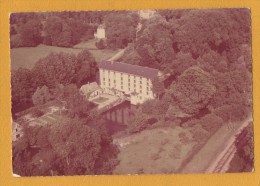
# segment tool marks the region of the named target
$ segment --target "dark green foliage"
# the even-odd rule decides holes
[[[152,81],[152,90],[155,95],[156,93],[156,97],[159,99],[161,94],[164,93],[165,89],[164,91],[164,85],[162,81],[163,80],[161,80],[158,78],[154,78]]]
[[[225,105],[229,105],[238,104],[242,107],[247,106],[251,106],[252,102],[252,74],[247,71],[247,69],[242,68],[232,71],[224,73],[217,73],[215,74],[216,94],[214,95],[212,100],[210,104],[211,107],[216,108]]]
[[[67,110],[70,117],[86,117],[89,115],[89,111],[96,106],[95,105],[95,104],[91,102],[89,102],[85,96],[86,95],[81,94],[79,90],[75,84],[68,84],[70,85],[62,86],[60,87],[55,94],[57,97],[57,99],[62,101],[66,105],[64,105]]]
[[[127,45],[135,39],[136,29],[137,23],[136,18],[137,17],[130,13],[113,12],[115,13],[111,13],[105,17],[104,21],[105,25],[107,42],[108,47],[113,49],[126,47]]]
[[[95,75],[96,68],[96,64],[94,59],[90,53],[85,49],[76,56],[72,54],[62,53],[52,53],[46,57],[41,59],[37,62],[32,70],[36,83],[39,87],[45,85],[52,88],[57,84],[66,84],[75,83],[81,85],[82,81],[87,79]]]
[[[19,68],[18,70],[12,71],[11,79],[12,103],[12,113],[23,110],[23,109],[27,108],[32,105],[32,96],[35,90],[35,88],[33,82],[32,74],[30,70],[23,68]]]
[[[186,113],[190,114],[194,114],[199,112],[199,111],[207,106],[210,100],[215,93],[216,92],[216,88],[213,83],[213,80],[210,74],[197,67],[190,67],[182,73],[182,75],[178,77],[177,81],[173,83],[170,89],[171,94],[177,101],[178,106]]]
[[[45,40],[45,44],[49,44],[54,46],[69,47],[70,47],[80,42],[82,37],[85,36],[86,38],[86,34],[90,34],[93,35],[94,30],[87,24],[80,20],[75,19],[63,18],[59,17],[61,16],[51,16],[46,19],[46,22],[44,26]]]
[[[170,64],[175,57],[175,52],[172,46],[172,35],[169,29],[169,23],[168,23],[161,17],[153,17],[147,24],[147,25],[142,26],[144,27],[140,35],[137,39],[136,44],[136,50],[139,55],[140,55],[141,59],[140,63],[139,65],[151,67],[156,68],[162,70],[166,68],[168,64]]]
[[[67,175],[76,175],[109,174],[118,163],[116,156],[118,151],[111,143],[112,139],[108,135],[106,139],[102,137],[105,131],[87,127],[81,120],[75,119],[66,119],[56,122],[52,126],[36,127],[31,127],[25,130],[26,133],[18,143],[13,146],[13,163],[14,173],[24,176],[30,176]]]
[[[254,150],[253,131],[253,124],[251,121],[248,126],[244,128],[236,138],[235,146],[236,146],[237,151],[235,155],[230,164],[230,168],[229,168],[228,172],[252,172],[254,167]]]
[[[32,97],[33,103],[35,105],[40,105],[45,103],[52,99],[52,96],[50,92],[48,87],[46,86],[44,86],[40,88],[38,86],[37,90],[34,93]]]
[[[42,26],[39,20],[35,19],[31,19],[26,22],[16,26],[17,27],[16,31],[17,33],[16,35],[12,34],[15,32],[13,32],[9,34],[13,35],[11,39],[11,48],[18,47],[32,47],[36,46],[41,43],[42,40],[41,33]]]
[[[238,104],[234,104],[230,105],[224,105],[215,109],[213,112],[214,113],[218,116],[222,118],[224,122],[234,122],[241,121],[247,118],[250,113],[251,108],[250,107],[242,106]]]
[[[101,39],[95,43],[95,44],[98,49],[105,49],[106,45],[105,47],[105,43],[103,39]]]

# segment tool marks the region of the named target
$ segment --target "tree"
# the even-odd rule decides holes
[[[118,162],[116,156],[118,152],[115,146],[112,145],[112,140],[111,136],[106,135],[104,130],[100,130],[87,126],[82,120],[64,118],[51,125],[47,126],[30,127],[25,130],[26,133],[19,142],[13,145],[13,165],[15,173],[24,176],[69,175],[83,175],[110,174]]]
[[[17,30],[14,30],[18,33],[14,35],[10,35],[12,36],[11,38],[12,44],[11,42],[11,47],[32,47],[36,46],[41,43],[42,39],[41,34],[42,26],[40,20],[33,18],[32,18],[27,21],[27,22],[16,25]],[[15,32],[10,33],[11,34]],[[13,28],[15,27],[10,27]]]
[[[74,117],[86,117],[89,115],[89,111],[96,105],[94,103],[90,102],[86,99],[85,95],[82,95],[79,90],[75,84],[70,84],[65,86],[60,90],[63,92],[60,92],[60,100],[64,101],[65,103],[65,107],[67,110],[69,114],[69,116]]]
[[[11,72],[11,90],[12,98],[11,96],[12,102],[12,113],[14,113],[18,111],[20,111],[31,106],[32,102],[32,96],[35,90],[35,85],[34,87],[33,81],[32,74],[30,70],[24,68],[20,68]]]
[[[242,69],[237,69],[233,71],[222,73],[217,73],[215,74],[216,88],[216,93],[213,97],[210,104],[211,107],[216,108],[224,105],[228,105],[237,104],[241,106],[239,107],[250,107],[252,103],[252,74],[248,72],[248,70],[244,68],[240,68]]]
[[[221,9],[208,9],[206,10],[191,10],[183,15],[180,19],[172,20],[171,24],[173,25],[174,31],[174,42],[178,49],[185,52],[190,52],[195,59],[203,54],[213,50],[221,54],[225,51],[225,52],[230,53],[234,53],[230,50],[241,44],[249,44],[251,39],[250,32],[250,11],[247,9],[227,9],[229,10]]]
[[[165,89],[164,91],[164,85],[162,81],[163,80],[161,80],[157,77],[153,79],[152,82],[152,90],[154,94],[155,94],[158,99],[159,99],[161,94],[164,93]]]
[[[216,88],[213,83],[213,79],[211,75],[203,70],[196,66],[189,68],[182,73],[175,82],[173,82],[170,88],[170,92],[173,97],[177,102],[178,105],[185,113],[190,114],[194,114],[198,113],[201,109],[206,108],[216,91]]]
[[[192,66],[196,65],[196,60],[194,60],[191,54],[192,53],[186,53],[181,51],[176,54],[176,59],[173,60],[164,71],[167,72],[169,72],[175,75],[179,75],[182,74],[183,71]]]
[[[166,66],[171,63],[174,58],[175,60],[175,52],[172,45],[172,36],[171,32],[169,28],[169,24],[164,18],[155,16],[157,17],[151,19],[144,27],[143,30],[141,30],[136,42],[136,50],[138,54],[141,58],[140,63],[140,65],[155,68],[162,70],[169,66]]]
[[[96,71],[96,63],[92,55],[86,50],[84,50],[76,56],[72,54],[62,53],[52,53],[36,62],[32,70],[33,75],[36,86],[41,86],[45,85],[51,88],[55,87],[57,83],[58,84],[64,84],[64,85],[72,83],[76,83],[81,87],[83,80],[87,80],[95,75]]]
[[[39,86],[33,95],[32,98],[34,106],[35,105],[40,105],[45,103],[49,101],[50,99],[51,101],[52,96],[50,92],[48,87],[46,86],[42,86],[44,87],[39,88]]]
[[[111,13],[105,17],[104,21],[106,32],[107,43],[108,47],[115,49],[116,48],[122,48],[126,47],[128,43],[133,42],[134,38],[135,38],[137,22],[135,18],[132,14],[128,13],[116,12],[112,13]]]
[[[95,77],[97,69],[97,64],[94,58],[90,52],[86,49],[83,49],[77,56],[77,64],[76,71],[77,71],[73,80],[78,86],[80,86],[85,82],[89,82],[90,79],[94,77]]]
[[[105,47],[105,43],[103,39],[101,39],[95,43],[95,46],[99,49],[105,49],[106,45]]]

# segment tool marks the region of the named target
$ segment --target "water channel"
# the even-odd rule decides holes
[[[103,113],[102,116],[106,123],[107,127],[108,130],[110,134],[114,134],[125,129],[127,127],[127,123],[130,116],[135,114],[135,112],[137,108],[137,106],[133,105],[131,105],[129,101],[126,101],[122,103]]]

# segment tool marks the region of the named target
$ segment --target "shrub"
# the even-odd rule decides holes
[[[178,135],[180,139],[180,142],[184,144],[188,144],[190,141],[190,140],[187,136],[185,132],[180,132],[182,133],[178,133],[180,134]]]
[[[214,114],[209,114],[207,115],[202,118],[201,117],[200,123],[202,126],[202,128],[210,133],[214,133],[218,130],[217,129],[221,127],[223,123],[223,120],[219,117]]]
[[[105,49],[106,45],[105,47],[105,43],[103,39],[101,39],[95,43],[95,44],[98,49]]]

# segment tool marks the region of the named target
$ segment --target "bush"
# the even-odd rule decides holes
[[[101,39],[95,43],[95,44],[98,49],[105,49],[106,45],[105,47],[105,43],[103,39]]]
[[[202,118],[201,118],[200,122],[202,126],[202,128],[210,133],[214,133],[222,126],[223,122],[223,120],[219,117],[214,114],[209,114],[207,115]]]

